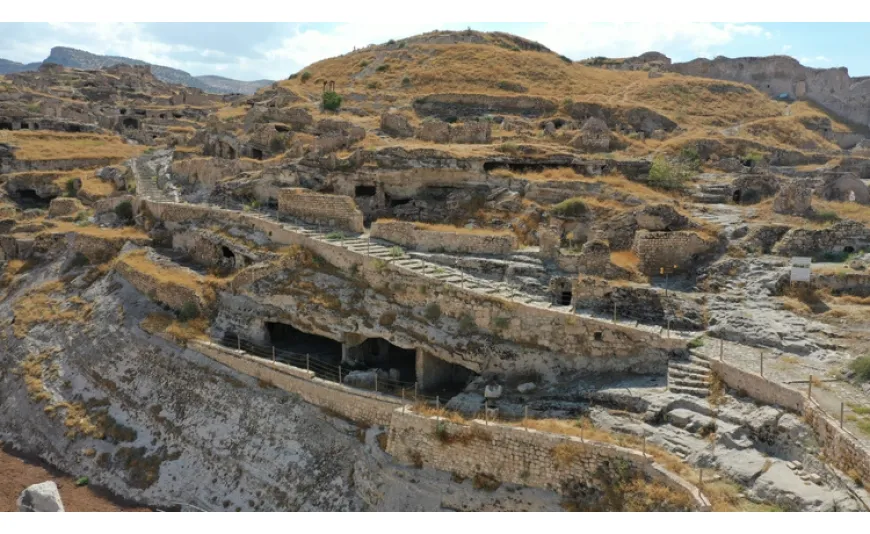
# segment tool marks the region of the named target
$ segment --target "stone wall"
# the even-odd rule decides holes
[[[870,486],[870,449],[862,445],[861,441],[845,428],[841,428],[838,421],[826,414],[815,401],[807,398],[803,392],[791,388],[785,385],[773,382],[757,374],[746,371],[723,361],[711,360],[711,370],[728,386],[764,403],[778,405],[802,415],[815,432],[826,460],[848,475],[859,477],[865,487]]]
[[[641,231],[636,232],[633,249],[640,261],[639,267],[641,271],[647,274],[658,274],[662,268],[670,272],[690,272],[695,268],[700,257],[714,249],[715,242],[706,240],[696,233],[689,231],[661,232]]]
[[[622,469],[627,469],[635,476],[642,475],[688,495],[696,510],[709,510],[709,502],[697,488],[654,462],[652,457],[637,451],[609,444],[500,424],[487,424],[483,421],[476,420],[467,425],[451,422],[442,418],[418,415],[410,410],[399,408],[393,415],[390,426],[387,452],[402,462],[422,464],[469,478],[478,475],[487,475],[503,482],[548,489],[559,492],[569,483],[579,482],[592,487],[602,484],[597,478],[603,470],[614,476]]]
[[[281,310],[283,320],[300,306],[305,312],[296,316],[294,327],[341,341],[345,332],[356,332],[367,337],[380,337],[403,348],[423,348],[435,356],[478,372],[486,365],[495,370],[535,369],[545,374],[560,369],[596,371],[664,372],[670,352],[685,349],[687,339],[669,339],[657,334],[601,320],[508,300],[462,287],[458,284],[422,276],[411,269],[352,251],[335,243],[312,239],[273,220],[238,211],[217,209],[212,207],[145,200],[143,205],[172,231],[184,223],[207,220],[239,224],[262,231],[278,244],[302,246],[342,273],[356,272],[355,279],[375,288],[390,287],[389,301],[375,294],[351,314],[314,306],[309,296],[271,295],[251,294],[244,306],[245,321],[251,321],[251,313],[264,314]],[[441,309],[441,324],[437,327],[413,321],[431,301],[437,301]],[[376,322],[384,311],[404,309],[397,322],[403,327],[382,328]],[[468,343],[473,339],[478,343],[506,348],[505,357],[481,354]],[[465,316],[473,321],[475,335],[455,336],[460,321]],[[323,331],[312,329],[314,319],[308,313],[318,313],[329,328]],[[246,288],[236,287],[238,293]]]
[[[845,220],[826,228],[795,228],[786,233],[783,237],[773,248],[773,254],[788,256],[811,256],[817,258],[827,253],[840,253],[848,250],[849,246],[853,252],[864,248],[870,247],[870,231],[862,224],[857,222]]]
[[[455,232],[419,228],[414,222],[396,221],[377,221],[371,225],[371,237],[382,239],[421,251],[435,251],[500,255],[508,254],[518,248],[518,240],[514,234],[496,233],[491,234],[463,232],[460,228]]]
[[[284,364],[261,359],[205,341],[192,340],[188,347],[209,357],[239,372],[268,382],[281,389],[298,395],[311,404],[332,410],[342,416],[362,423],[385,426],[390,425],[394,410],[402,404],[400,399],[376,393],[361,390],[316,378],[315,373]]]
[[[346,196],[323,194],[302,188],[288,188],[280,190],[278,198],[278,206],[279,212],[295,217],[310,223],[323,224],[336,227],[336,229],[348,230],[354,232],[364,232],[363,215],[354,202],[352,198]]]
[[[415,99],[413,107],[418,116],[434,116],[446,121],[452,118],[478,117],[490,114],[520,115],[530,117],[537,117],[551,114],[557,111],[558,107],[555,102],[540,97],[524,96],[496,96],[480,94],[433,94]]]

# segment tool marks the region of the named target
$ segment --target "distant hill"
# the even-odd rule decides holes
[[[272,80],[241,81],[218,76],[205,75],[195,77],[206,84],[222,92],[231,93],[252,94],[262,87],[272,84]]]
[[[4,59],[0,59],[0,75],[26,71],[36,70],[41,63],[35,63],[25,64]]]
[[[260,88],[273,82],[269,80],[260,80],[248,82],[215,76],[204,76],[196,77],[182,70],[158,65],[152,65],[143,61],[125,57],[97,55],[84,51],[66,47],[54,47],[43,63],[52,63],[68,67],[90,70],[94,70],[119,64],[140,65],[150,65],[153,75],[162,81],[197,88],[207,92],[220,94],[235,93],[252,94]],[[24,64],[6,60],[0,58],[0,74],[5,74],[38,69],[41,63]]]

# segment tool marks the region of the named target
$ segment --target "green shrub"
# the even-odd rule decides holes
[[[366,84],[367,88],[371,90],[376,90],[380,88],[380,86],[379,82],[375,81],[371,81]]]
[[[505,142],[495,148],[500,152],[511,154],[516,154],[519,150],[519,146],[515,143],[509,142]]]
[[[690,341],[688,344],[689,349],[690,348],[698,348],[703,346],[705,342],[704,337],[702,336],[698,336]]]
[[[85,476],[81,476],[75,480],[75,485],[78,487],[85,486],[89,484],[89,477]]]
[[[395,45],[396,43],[397,42],[393,39],[391,39],[385,44],[390,45]]]
[[[189,301],[184,304],[179,312],[178,316],[181,321],[184,322],[195,319],[200,316],[200,312],[196,302]]]
[[[870,381],[870,356],[861,356],[850,362],[849,367],[855,374],[856,379],[862,382]]]
[[[376,72],[380,72],[379,73],[388,71],[390,67],[388,64],[382,64],[376,68]]]
[[[835,222],[840,219],[839,215],[833,211],[815,211],[811,217],[814,220],[821,222]]]
[[[685,182],[690,179],[693,174],[690,169],[686,168],[680,161],[670,161],[662,157],[657,157],[653,162],[649,174],[648,184],[652,187],[669,190],[679,190],[685,188]]]
[[[364,60],[359,63],[359,67],[364,68],[368,66],[370,61]]]
[[[75,197],[77,192],[76,187],[76,183],[75,179],[71,178],[65,182],[66,197]]]
[[[492,322],[494,329],[498,330],[502,330],[506,328],[509,324],[509,318],[501,316],[499,317],[495,317]]]
[[[114,209],[115,214],[123,221],[128,222],[132,221],[133,217],[133,209],[132,205],[130,201],[123,201],[117,205]]]
[[[459,333],[462,335],[466,335],[474,331],[476,327],[475,321],[472,316],[465,312],[459,319]]]
[[[574,197],[561,202],[551,208],[551,214],[562,217],[580,217],[586,214],[588,210],[582,198],[578,197]]]
[[[398,246],[395,246],[390,248],[389,253],[391,257],[396,258],[400,257],[404,255],[404,252],[402,248]]]
[[[326,239],[331,240],[335,240],[342,239],[344,238],[344,234],[342,232],[338,231],[333,231],[326,235]]]
[[[327,110],[336,110],[340,108],[342,101],[342,97],[336,93],[332,91],[325,91],[322,96],[322,100],[323,108]]]
[[[563,61],[569,64],[572,64],[573,62],[571,59],[566,56],[562,55],[559,55],[559,58]]]
[[[401,83],[402,83],[402,86],[406,87],[411,85],[411,81],[409,77],[408,76],[404,76]]]
[[[437,321],[441,315],[441,309],[438,303],[431,303],[426,306],[424,312],[424,316],[428,321],[433,322]]]
[[[75,268],[85,266],[89,264],[90,262],[87,256],[80,252],[76,252],[76,253],[70,263],[70,268]]]
[[[306,83],[312,76],[312,74],[308,71],[304,71],[301,75],[300,79],[302,83]]]

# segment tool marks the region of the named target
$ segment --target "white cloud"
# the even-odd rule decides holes
[[[782,46],[782,51],[783,53],[787,52],[792,49],[792,45],[787,44]]]
[[[813,57],[803,57],[799,58],[800,63],[812,67],[824,67],[830,65],[832,61],[824,55],[818,55]]]
[[[694,55],[705,55],[715,48],[723,46],[741,37],[761,37],[765,30],[758,25],[731,23],[726,24],[681,22],[667,23],[582,23],[548,23],[520,33],[524,36],[536,40],[548,47],[575,60],[594,56],[627,57],[654,50],[681,48]]]

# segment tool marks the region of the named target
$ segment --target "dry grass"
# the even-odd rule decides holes
[[[31,289],[13,303],[13,310],[15,317],[13,332],[17,338],[24,338],[35,325],[47,323],[52,324],[79,323],[87,321],[92,309],[92,305],[80,299],[62,299],[51,294],[63,291],[63,284],[59,281],[51,281]]]
[[[204,297],[210,288],[222,286],[226,280],[210,275],[204,276],[185,268],[161,264],[151,261],[148,257],[145,250],[136,250],[119,257],[118,261],[125,264],[129,267],[154,279],[160,283],[184,287],[195,291]]]
[[[41,131],[27,131],[21,130],[9,133],[10,141],[19,148],[15,153],[16,158],[22,160],[45,160],[91,158],[114,158],[120,161],[142,153],[146,147],[139,145],[130,145],[125,143],[122,138],[112,135],[77,133],[68,133]]]
[[[44,353],[30,354],[23,360],[19,364],[16,373],[23,378],[29,397],[31,401],[37,403],[45,401],[49,401],[53,398],[51,394],[47,389],[45,383],[45,375],[53,352],[42,352]]]
[[[611,252],[610,257],[610,262],[617,266],[633,272],[638,272],[639,259],[635,253],[629,250],[623,251]]]
[[[232,106],[229,106],[218,109],[214,114],[218,119],[225,120],[230,120],[236,118],[245,116],[248,110],[243,107]]]
[[[741,126],[739,135],[772,146],[788,148],[796,148],[806,150],[840,150],[837,146],[827,140],[819,134],[807,129],[795,116],[775,117],[758,120]]]
[[[49,233],[76,233],[89,236],[110,239],[137,240],[148,240],[149,236],[137,227],[130,226],[117,228],[106,228],[95,226],[80,226],[74,223],[63,221],[53,221],[55,226],[46,230]]]

